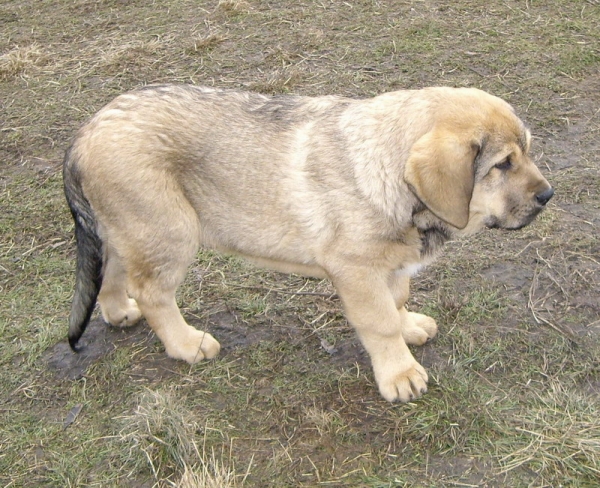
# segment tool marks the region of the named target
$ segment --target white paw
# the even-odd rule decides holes
[[[197,330],[190,326],[185,332],[184,337],[177,337],[173,344],[165,345],[167,354],[174,359],[180,359],[193,364],[205,359],[211,359],[217,356],[220,351],[220,344],[213,336],[208,333]]]
[[[113,307],[100,305],[101,311],[104,321],[114,326],[121,327],[127,327],[136,324],[142,316],[142,314],[135,300],[130,298],[127,306],[125,309],[117,309]]]
[[[382,368],[374,368],[376,380],[381,394],[385,399],[391,402],[398,401],[404,403],[414,400],[422,396],[427,390],[427,386],[428,376],[424,368],[415,360],[411,358],[406,366]],[[405,364],[405,361],[400,362]]]
[[[438,328],[435,320],[430,317],[421,314],[410,312],[408,312],[408,319],[402,326],[402,335],[406,343],[419,346],[424,344],[429,340],[433,338],[437,333]]]

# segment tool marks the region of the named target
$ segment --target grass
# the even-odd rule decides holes
[[[41,63],[43,59],[42,51],[36,43],[24,47],[16,46],[6,53],[0,56],[0,79],[12,79],[26,72],[28,69]]]
[[[600,282],[598,145],[600,100],[597,1],[507,2],[496,4],[475,0],[416,2],[283,2],[178,0],[170,2],[117,1],[9,0],[0,5],[0,104],[0,388],[0,484],[4,486],[167,487],[312,486],[419,487],[435,486],[594,487],[600,475],[599,347],[600,317],[597,296]],[[66,324],[73,284],[74,248],[72,225],[62,194],[60,168],[63,152],[78,125],[113,97],[130,88],[154,82],[189,82],[272,93],[371,95],[390,90],[431,85],[476,86],[508,99],[528,123],[534,134],[534,155],[558,191],[549,208],[532,226],[515,233],[488,232],[448,246],[444,256],[414,280],[410,308],[431,314],[441,326],[438,339],[412,352],[430,373],[429,391],[419,402],[392,406],[379,398],[367,358],[341,314],[341,305],[329,283],[257,270],[237,259],[201,251],[177,297],[191,324],[211,331],[224,345],[219,359],[191,366],[167,359],[161,344],[141,326],[125,331],[105,329],[95,321],[87,335],[96,354],[74,358],[65,347]]]
[[[122,418],[123,429],[119,434],[119,442],[128,447],[129,451],[123,465],[123,470],[144,471],[149,464],[154,478],[160,483],[165,482],[174,486],[188,487],[227,488],[238,486],[235,468],[228,466],[234,462],[224,454],[226,446],[221,445],[221,451],[217,454],[213,447],[210,452],[206,452],[206,444],[209,437],[216,442],[223,441],[223,434],[217,429],[210,426],[208,419],[200,426],[198,416],[186,408],[176,391],[165,391],[147,390],[141,395],[137,409],[133,414]],[[195,443],[199,432],[204,435],[202,449]],[[179,479],[173,472],[174,466],[181,474]]]

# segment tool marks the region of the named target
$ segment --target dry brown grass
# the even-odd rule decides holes
[[[207,451],[206,436],[210,433],[220,434],[217,429],[210,427],[210,419],[202,419],[186,408],[181,398],[172,390],[165,391],[147,390],[140,396],[136,410],[133,414],[119,419],[125,427],[120,433],[120,442],[128,446],[127,463],[137,468],[146,464],[150,467],[156,483],[186,488],[234,488],[242,483],[244,478],[237,474],[231,457],[227,458],[223,446],[218,456],[214,447]],[[198,436],[204,431],[204,441],[200,449],[198,445]],[[177,467],[176,472],[182,473],[177,482],[171,481],[178,476],[173,473],[173,466]],[[204,424],[199,423],[204,420]]]
[[[600,437],[600,419],[592,398],[566,388],[563,384],[555,380],[551,390],[538,395],[539,403],[533,408],[522,414],[521,425],[515,425],[515,435],[519,440],[510,452],[501,455],[499,462],[502,467],[500,472],[505,473],[526,466],[533,466],[541,472],[569,472],[576,478],[578,472],[582,477],[595,476],[600,477]],[[549,478],[546,483],[553,484]]]
[[[46,57],[41,47],[37,43],[26,46],[15,46],[4,54],[0,55],[0,80],[7,81],[11,79],[28,73],[30,70],[43,64],[46,59]]]

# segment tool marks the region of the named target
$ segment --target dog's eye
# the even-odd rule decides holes
[[[505,171],[511,168],[512,166],[512,162],[511,164],[510,158],[506,158],[506,159],[499,163],[495,165],[495,168]]]

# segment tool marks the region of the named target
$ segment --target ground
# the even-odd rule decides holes
[[[597,486],[600,475],[600,378],[599,374],[600,192],[600,7],[597,0],[519,1],[448,0],[336,2],[332,1],[184,0],[5,0],[0,6],[0,349],[0,479],[2,486],[190,486],[359,486],[363,487],[424,486]],[[433,85],[475,86],[507,99],[532,129],[534,158],[557,192],[548,209],[530,226],[518,232],[488,231],[448,246],[442,258],[415,279],[409,308],[433,315],[441,326],[438,338],[413,352],[430,373],[430,391],[417,402],[395,406],[379,398],[366,355],[341,314],[341,306],[330,283],[258,270],[236,259],[202,251],[177,297],[189,323],[213,332],[223,346],[219,359],[191,366],[167,358],[160,343],[143,323],[127,331],[107,327],[96,314],[84,338],[85,352],[72,355],[65,339],[74,275],[73,225],[61,192],[61,160],[70,139],[82,122],[117,94],[149,83],[185,82],[271,93],[370,95],[392,90]]]

